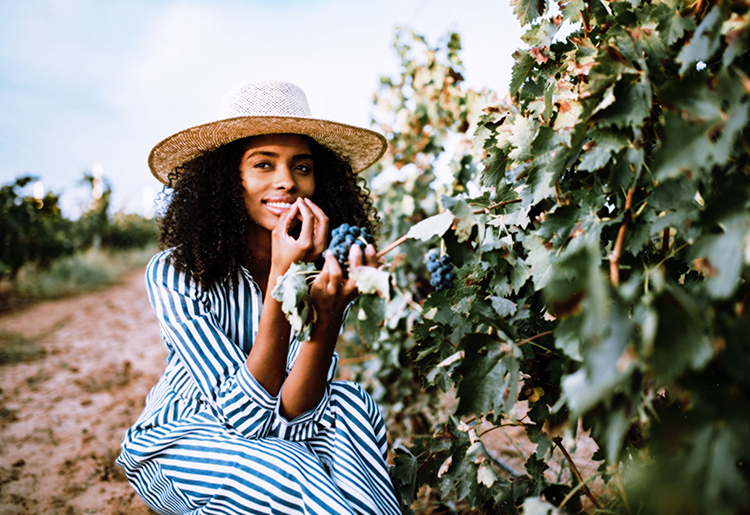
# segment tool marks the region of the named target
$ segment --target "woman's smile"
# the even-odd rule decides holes
[[[265,207],[278,216],[284,213],[287,209],[291,208],[297,198],[274,198],[272,199],[267,199],[262,202]]]

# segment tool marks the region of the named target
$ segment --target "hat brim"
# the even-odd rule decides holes
[[[348,162],[355,174],[361,172],[379,160],[387,149],[387,140],[379,133],[366,129],[330,121],[303,117],[261,116],[241,116],[208,123],[183,130],[159,142],[151,151],[148,161],[152,174],[165,185],[169,185],[168,176],[175,168],[205,152],[214,150],[233,141],[247,137],[271,134],[297,134],[309,136],[322,145],[330,149]]]

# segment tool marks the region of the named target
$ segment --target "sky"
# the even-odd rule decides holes
[[[300,86],[306,93],[314,117],[369,127],[373,95],[383,75],[396,76],[399,62],[392,45],[397,25],[413,29],[434,45],[452,29],[461,34],[466,85],[476,89],[489,88],[503,95],[509,84],[513,50],[522,46],[521,30],[507,0],[263,0],[0,0],[0,183],[5,184],[26,173],[40,178],[45,190],[60,194],[64,215],[75,219],[92,194],[81,183],[84,174],[99,169],[112,186],[112,209],[147,215],[153,203],[150,196],[162,188],[147,168],[147,154],[156,143],[181,129],[218,119],[221,98],[228,89],[242,82],[257,80],[288,80]]]

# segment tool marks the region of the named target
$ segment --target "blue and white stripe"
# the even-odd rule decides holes
[[[396,514],[400,513],[386,469],[386,433],[382,418],[372,398],[356,383],[333,380],[338,359],[335,354],[328,372],[328,385],[321,401],[315,407],[289,422],[279,412],[279,396],[270,396],[248,371],[245,362],[257,332],[262,306],[261,292],[246,269],[205,291],[169,264],[169,250],[156,255],[147,267],[146,282],[150,301],[157,316],[168,352],[166,371],[147,396],[145,410],[123,438],[122,451],[117,463],[125,469],[128,479],[147,504],[159,514]],[[290,371],[301,344],[292,337],[287,366]]]

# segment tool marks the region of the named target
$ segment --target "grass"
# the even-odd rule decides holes
[[[8,285],[5,295],[12,300],[6,302],[10,309],[37,300],[55,299],[75,295],[103,287],[114,285],[127,273],[146,264],[157,250],[155,245],[140,249],[113,251],[91,249],[85,252],[56,260],[50,267],[41,269],[35,266],[27,266],[22,269],[13,284]]]
[[[0,365],[10,364],[29,361],[41,357],[45,354],[44,348],[40,346],[34,338],[27,338],[18,333],[10,331],[0,331]]]

